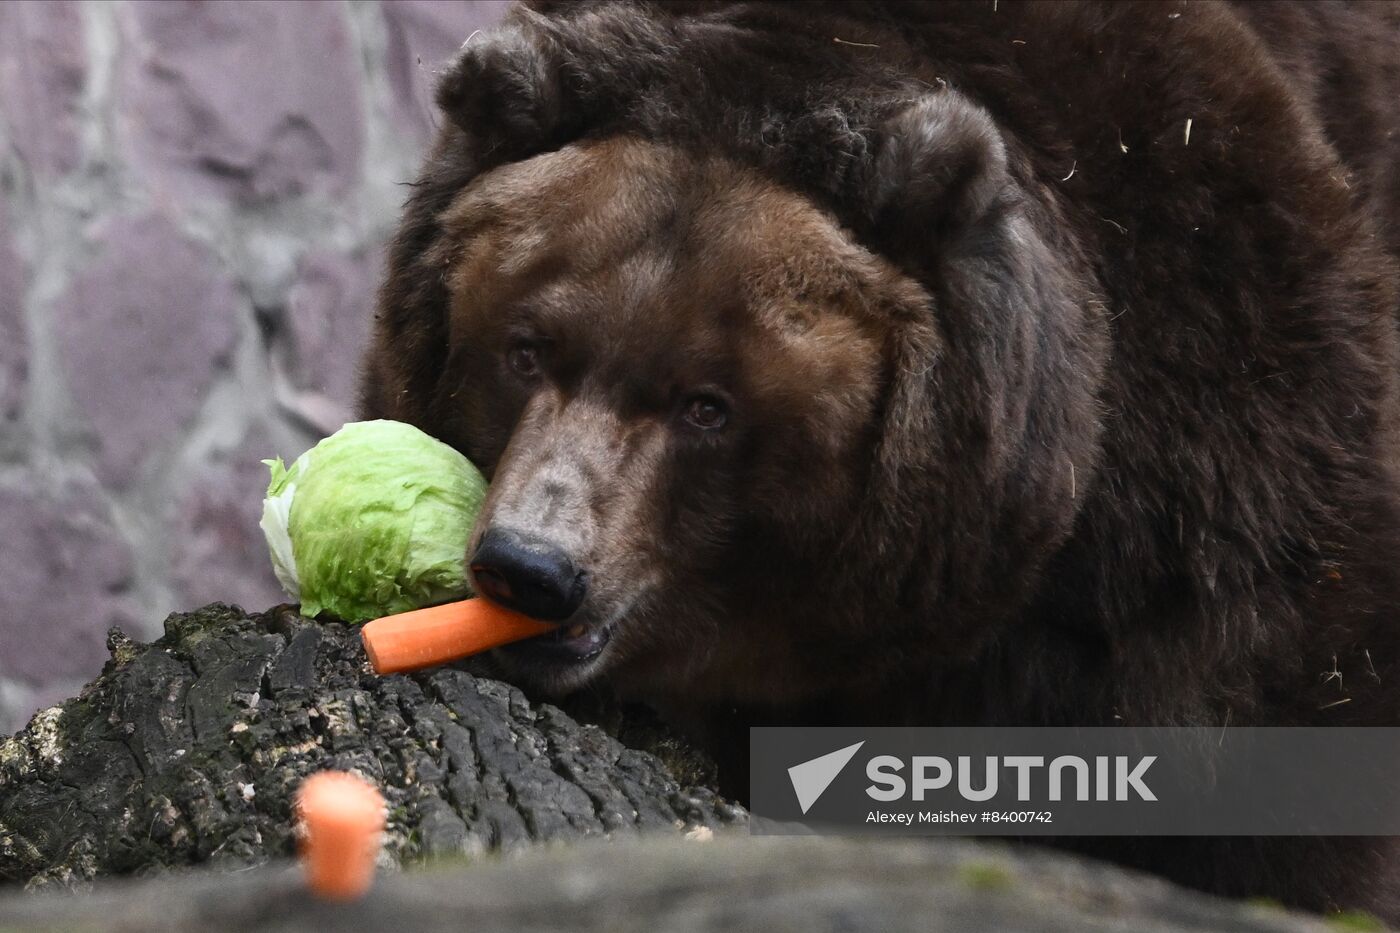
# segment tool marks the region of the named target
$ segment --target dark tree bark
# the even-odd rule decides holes
[[[377,783],[390,805],[385,860],[515,849],[530,843],[657,830],[684,832],[745,821],[746,814],[705,787],[705,761],[658,728],[628,728],[627,740],[646,744],[664,757],[627,747],[596,724],[584,724],[552,705],[532,702],[514,687],[454,669],[380,678],[368,670],[356,628],[307,620],[285,607],[252,617],[233,607],[216,605],[168,618],[164,637],[149,645],[136,644],[115,631],[108,637],[113,659],[79,697],[37,715],[25,730],[0,744],[0,879],[36,887],[208,862],[230,869],[254,865],[293,851],[291,796],[305,774],[328,768],[356,770]]]
[[[1039,849],[945,839],[925,841],[743,838],[747,813],[712,792],[712,766],[657,723],[603,704],[573,710],[607,729],[528,698],[509,685],[450,669],[380,679],[368,670],[355,628],[306,620],[285,606],[256,617],[219,605],[167,619],[165,637],[143,646],[113,632],[108,668],[79,697],[39,714],[24,731],[0,744],[0,880],[0,930],[206,931],[359,930],[595,931],[691,929],[884,931],[1233,931],[1318,933],[1338,926],[1263,905],[1223,901],[1095,862]],[[305,774],[325,768],[356,769],[378,783],[391,807],[383,867],[440,856],[529,849],[537,842],[644,835],[632,842],[545,847],[510,859],[440,859],[412,872],[383,871],[366,901],[336,906],[311,899],[285,857],[293,852],[291,796]],[[157,873],[198,864],[218,869],[137,881],[99,876]],[[61,896],[93,879],[99,880],[94,896]],[[19,882],[55,895],[23,892]]]

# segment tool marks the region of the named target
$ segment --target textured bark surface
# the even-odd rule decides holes
[[[1028,847],[1012,848],[944,839],[922,842],[820,839],[724,838],[709,842],[657,839],[553,848],[509,860],[442,866],[382,877],[364,901],[349,905],[318,904],[303,893],[297,871],[272,867],[230,876],[197,875],[102,887],[92,897],[0,896],[0,930],[107,931],[277,931],[312,930],[515,931],[777,931],[798,933],[924,930],[936,933],[1105,933],[1204,933],[1304,933],[1371,928],[1304,917],[1262,905],[1222,901],[1173,887],[1161,881]]]
[[[748,814],[709,791],[712,766],[652,721],[608,707],[570,707],[589,723],[500,683],[453,669],[382,678],[368,671],[356,629],[306,620],[285,607],[257,616],[216,605],[168,618],[164,638],[144,646],[113,633],[108,668],[79,697],[39,714],[22,733],[0,743],[0,883],[0,933],[16,930],[110,931],[449,930],[731,930],[1134,931],[1312,931],[1373,928],[1364,917],[1327,922],[1262,905],[1219,900],[1091,861],[1032,848],[944,839],[926,841],[748,838],[742,831]],[[322,904],[305,895],[298,872],[285,859],[293,850],[291,795],[306,773],[326,768],[358,769],[382,788],[391,808],[380,879],[367,900],[350,906]],[[101,876],[151,874],[194,865],[207,869],[137,880]],[[95,894],[68,895],[95,878]]]
[[[658,830],[681,833],[745,821],[746,813],[704,787],[705,762],[659,729],[630,726],[620,734],[666,758],[625,746],[600,726],[582,723],[554,706],[532,702],[514,687],[453,669],[380,678],[366,664],[356,628],[312,622],[283,607],[255,617],[231,607],[216,605],[167,619],[165,636],[150,645],[139,645],[114,632],[109,639],[112,661],[78,698],[39,713],[24,731],[0,743],[0,879],[36,887],[81,883],[100,875],[149,872],[207,862],[229,869],[256,865],[293,851],[291,796],[306,773],[329,768],[359,771],[380,786],[390,806],[385,862],[513,850],[532,843]]]

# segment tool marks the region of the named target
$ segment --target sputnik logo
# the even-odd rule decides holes
[[[863,745],[862,741],[791,767],[788,771],[798,802],[804,815],[826,790]]]

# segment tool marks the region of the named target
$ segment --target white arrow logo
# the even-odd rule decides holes
[[[864,741],[857,743],[788,768],[788,772],[802,812],[806,814],[811,806],[816,802],[863,745]]]

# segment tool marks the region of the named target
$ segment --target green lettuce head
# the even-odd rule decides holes
[[[308,617],[325,612],[346,621],[361,621],[468,596],[465,556],[468,538],[488,484],[478,470],[460,453],[407,424],[381,420],[348,424],[301,456],[287,469],[280,459],[266,461],[272,474],[261,522],[278,579]]]

